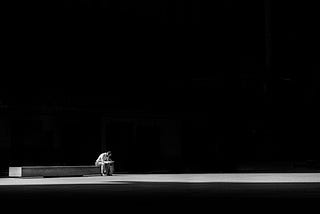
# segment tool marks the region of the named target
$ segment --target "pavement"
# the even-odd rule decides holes
[[[111,176],[56,177],[52,178],[43,178],[39,177],[29,178],[0,178],[0,201],[3,205],[20,213],[29,210],[41,213],[45,210],[57,212],[72,212],[76,210],[92,212],[102,212],[105,208],[108,213],[128,210],[148,213],[158,211],[162,213],[170,211],[179,212],[200,212],[206,209],[224,209],[223,213],[243,210],[254,213],[268,210],[273,213],[276,206],[285,212],[301,210],[305,213],[308,208],[317,207],[320,201],[320,173],[220,173],[214,174],[115,174]]]

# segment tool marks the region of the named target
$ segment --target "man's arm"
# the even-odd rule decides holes
[[[103,162],[109,164],[115,162],[111,160]]]
[[[102,157],[102,154],[100,154],[96,161],[96,163],[101,161]]]

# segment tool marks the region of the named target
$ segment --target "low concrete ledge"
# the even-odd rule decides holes
[[[98,166],[23,166],[19,167],[9,167],[9,177],[44,177],[75,176],[80,176],[87,175],[100,174],[100,167]]]

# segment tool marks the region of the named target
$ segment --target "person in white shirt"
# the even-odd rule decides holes
[[[111,160],[111,155],[112,155],[111,151],[107,151],[109,152],[105,152],[101,154],[100,154],[95,163],[96,166],[100,166],[100,171],[102,176],[109,175],[107,176],[111,176],[113,173],[114,169],[113,165],[114,161]]]

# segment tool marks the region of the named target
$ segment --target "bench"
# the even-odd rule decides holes
[[[9,177],[50,177],[71,176],[78,176],[100,174],[100,168],[101,167],[92,165],[93,166],[29,166],[13,167],[9,167]]]

